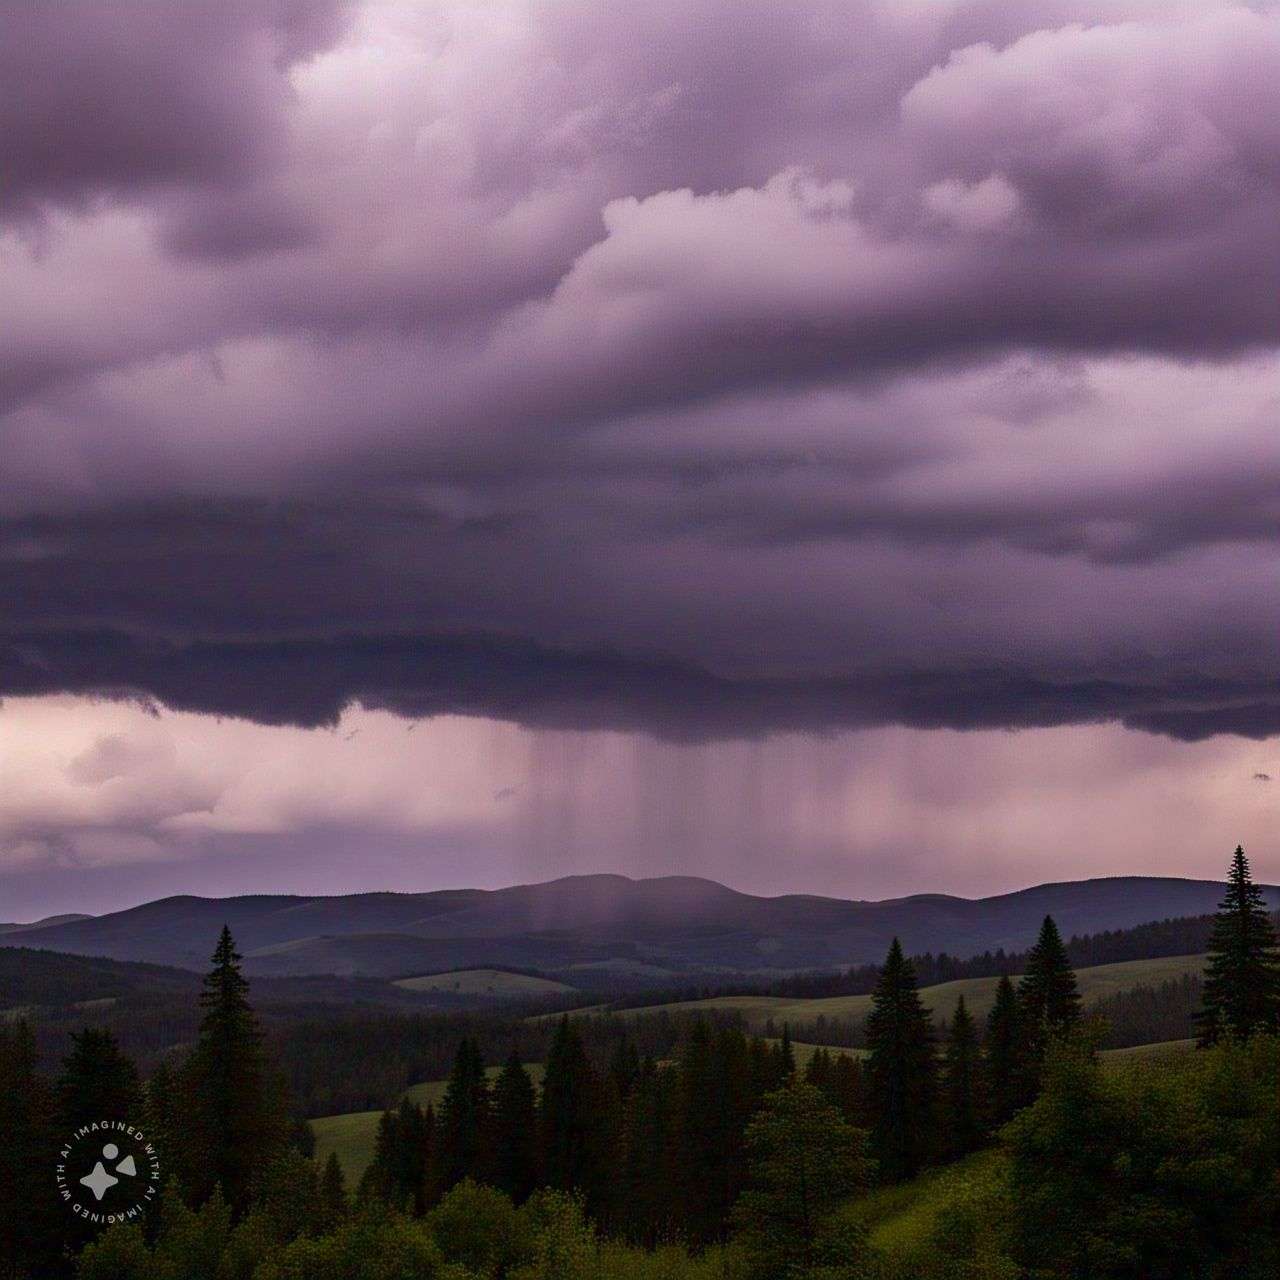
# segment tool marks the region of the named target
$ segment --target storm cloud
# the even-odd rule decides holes
[[[0,5],[0,694],[99,694],[278,725],[334,725],[351,702],[413,718],[458,712],[546,728],[625,728],[690,740],[890,725],[976,729],[1109,722],[1183,739],[1280,732],[1276,543],[1280,482],[1280,9],[1235,3],[685,3],[376,4]]]

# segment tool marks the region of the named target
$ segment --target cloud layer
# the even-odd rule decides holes
[[[104,692],[282,725],[334,723],[351,700],[414,717],[455,711],[541,726],[630,728],[690,739],[887,724],[967,728],[1113,721],[1182,738],[1280,732],[1275,541],[1280,482],[1280,12],[1274,4],[1139,2],[776,3],[314,5],[278,2],[185,5],[180,19],[146,4],[0,5],[0,597],[0,693]]]

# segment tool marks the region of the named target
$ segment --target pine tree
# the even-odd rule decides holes
[[[198,1204],[208,1198],[217,1185],[236,1214],[247,1206],[253,1176],[273,1160],[287,1143],[288,1126],[282,1088],[271,1072],[263,1047],[263,1035],[247,998],[248,988],[229,928],[224,925],[199,1001],[204,1011],[198,1041],[185,1069],[185,1092],[191,1112],[182,1134],[184,1182]]]
[[[344,1173],[335,1152],[330,1152],[320,1177],[317,1204],[317,1229],[320,1234],[327,1234],[337,1229],[346,1218],[349,1210]]]
[[[871,1145],[884,1181],[894,1181],[912,1177],[935,1152],[934,1128],[937,1094],[936,1066],[931,1023],[919,997],[913,968],[895,937],[872,996],[872,1008],[866,1020],[866,1036],[869,1052],[866,1064],[867,1099],[872,1120]]]
[[[10,1025],[0,1018],[0,1277],[6,1280],[16,1277],[56,1275],[57,1259],[70,1216],[57,1199],[54,1177],[60,1142],[69,1136],[57,1130],[54,1097],[47,1081],[36,1069],[36,1045],[30,1027],[24,1020]]]
[[[1061,1036],[1077,1024],[1080,1018],[1080,999],[1076,978],[1057,927],[1051,916],[1045,916],[1035,947],[1028,954],[1024,973],[1017,990],[1022,1011],[1023,1031],[1031,1062],[1037,1071],[1050,1038]]]
[[[865,1089],[861,1062],[848,1053],[836,1053],[833,1057],[831,1076],[827,1091],[829,1098],[847,1122],[858,1127],[865,1127]]]
[[[514,1049],[496,1082],[493,1095],[493,1166],[494,1184],[509,1195],[516,1204],[524,1203],[537,1184],[537,1112],[535,1086]]]
[[[617,1044],[609,1066],[609,1074],[614,1084],[620,1101],[625,1102],[629,1095],[639,1073],[641,1064],[639,1051],[629,1037],[623,1034]]]
[[[548,1054],[543,1084],[539,1119],[542,1141],[542,1167],[546,1185],[560,1190],[583,1190],[594,1181],[593,1105],[595,1090],[594,1076],[577,1031],[566,1015],[559,1023]]]
[[[141,1125],[143,1118],[142,1093],[138,1072],[134,1063],[121,1052],[113,1035],[106,1030],[88,1028],[71,1034],[72,1052],[64,1061],[63,1070],[56,1087],[60,1129],[70,1132],[84,1124],[104,1120],[119,1120]]]
[[[960,996],[950,1025],[944,1057],[943,1076],[943,1094],[946,1110],[946,1139],[949,1152],[954,1157],[964,1156],[980,1147],[984,1134],[985,1094],[976,1028],[962,995]]]
[[[795,1076],[796,1068],[796,1062],[789,1028],[789,1024],[784,1024],[780,1047],[781,1051],[783,1069],[786,1079],[790,1080]]]
[[[992,1125],[998,1127],[1010,1120],[1017,1111],[1029,1101],[1028,1077],[1021,1008],[1016,993],[1008,975],[1003,974],[998,984],[993,1007],[988,1018],[985,1041],[985,1073],[988,1086],[989,1114]]]
[[[1199,1045],[1208,1046],[1225,1037],[1244,1039],[1258,1032],[1272,1033],[1280,1029],[1280,956],[1275,933],[1261,890],[1252,881],[1248,860],[1241,846],[1237,846],[1231,862],[1226,892],[1214,922],[1204,980],[1203,1007],[1197,1017]]]
[[[683,1216],[678,1189],[676,1137],[677,1094],[675,1069],[658,1069],[649,1058],[642,1065],[627,1101],[620,1145],[617,1221],[622,1231],[634,1242],[650,1247],[674,1235]]]
[[[460,1043],[437,1117],[438,1186],[440,1191],[447,1191],[466,1177],[482,1183],[491,1177],[491,1149],[492,1133],[491,1096],[482,1055],[477,1041],[466,1037]]]

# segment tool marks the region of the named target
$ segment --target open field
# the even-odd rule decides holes
[[[331,1151],[336,1153],[347,1181],[348,1189],[353,1191],[372,1159],[381,1109],[315,1118],[309,1122],[316,1139],[315,1159],[323,1165]],[[439,1106],[448,1081],[437,1080],[417,1084],[405,1091],[405,1096],[421,1106]],[[528,1063],[524,1065],[536,1085],[541,1083],[544,1072],[543,1063]],[[491,1080],[497,1077],[501,1068],[495,1065],[486,1071]]]
[[[576,989],[569,985],[546,978],[494,969],[482,968],[468,970],[445,972],[395,980],[393,985],[418,992],[441,992],[451,994],[506,999],[573,994]]]
[[[630,1016],[660,1011],[732,1010],[740,1013],[750,1028],[759,1029],[772,1019],[776,1026],[810,1024],[820,1017],[840,1021],[862,1019],[870,1009],[870,995],[859,995],[812,999],[769,996],[728,996],[674,1003],[623,1011]],[[1188,973],[1199,973],[1205,964],[1203,955],[1190,955],[1133,961],[1076,970],[1085,1007],[1112,994],[1144,985],[1153,986]],[[950,1019],[961,995],[975,1017],[984,1017],[992,1006],[998,978],[981,978],[959,980],[920,989],[921,1000],[936,1018]]]

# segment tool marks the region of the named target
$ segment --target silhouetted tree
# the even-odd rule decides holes
[[[984,1050],[991,1123],[999,1128],[1030,1100],[1027,1057],[1021,1009],[1014,988],[1007,974],[1001,976],[987,1024]]]
[[[597,1089],[595,1075],[586,1056],[580,1034],[566,1015],[561,1018],[549,1051],[544,1076],[539,1120],[542,1143],[542,1165],[544,1180],[548,1186],[565,1191],[578,1190],[589,1196],[597,1192],[602,1171],[595,1108]]]
[[[252,1176],[277,1156],[287,1141],[288,1125],[280,1083],[271,1074],[263,1046],[262,1032],[248,1000],[248,988],[229,928],[224,926],[199,1000],[204,1012],[197,1043],[185,1069],[185,1099],[189,1112],[180,1142],[183,1152],[183,1184],[200,1204],[219,1186],[234,1213],[247,1207]]]
[[[893,1181],[913,1176],[934,1153],[937,1088],[932,1026],[918,995],[913,968],[894,938],[872,998],[872,1008],[866,1020],[866,1038],[869,1051],[865,1072],[871,1128],[871,1146],[884,1180]]]
[[[119,1120],[141,1125],[143,1118],[142,1093],[137,1069],[133,1061],[121,1053],[114,1036],[107,1030],[88,1028],[71,1034],[72,1051],[65,1061],[56,1087],[59,1127],[69,1133],[84,1124],[104,1120]]]
[[[946,1124],[946,1142],[951,1155],[959,1158],[980,1147],[985,1131],[985,1091],[978,1040],[974,1021],[967,1008],[964,998],[960,995],[948,1033],[943,1066],[943,1094]]]
[[[1232,858],[1225,897],[1214,920],[1203,990],[1203,1008],[1196,1018],[1199,1045],[1208,1047],[1224,1037],[1244,1039],[1258,1032],[1272,1033],[1280,1029],[1280,960],[1275,933],[1261,890],[1253,883],[1248,861],[1241,845],[1237,847]]]
[[[334,1232],[345,1219],[349,1210],[344,1172],[335,1152],[330,1152],[323,1169],[319,1182],[317,1210],[317,1229],[322,1233]]]
[[[444,1192],[468,1177],[481,1182],[488,1181],[491,1175],[491,1096],[483,1058],[477,1041],[465,1037],[460,1044],[439,1109],[436,1140],[439,1189]]]
[[[0,1018],[0,1278],[53,1276],[68,1216],[56,1197],[54,1178],[59,1142],[69,1135],[57,1131],[54,1098],[47,1081],[36,1071],[36,1046],[29,1024],[24,1021],[8,1024]]]
[[[1037,942],[1028,955],[1026,967],[1018,988],[1024,1036],[1031,1061],[1037,1069],[1050,1039],[1064,1034],[1078,1023],[1080,1016],[1080,998],[1074,972],[1056,925],[1051,916],[1045,916]]]
[[[517,1205],[524,1202],[537,1184],[537,1106],[534,1086],[517,1053],[513,1051],[496,1082],[493,1095],[493,1178],[496,1186],[507,1193]]]

